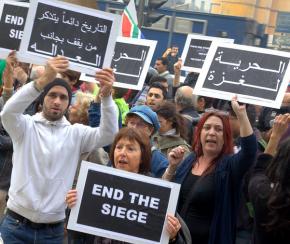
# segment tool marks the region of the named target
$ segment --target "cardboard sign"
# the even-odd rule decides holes
[[[110,67],[113,67],[116,80],[113,86],[117,87],[140,90],[143,86],[153,55],[157,42],[157,41],[141,39],[118,37],[116,43],[113,58]],[[82,74],[80,78],[82,80],[92,82],[96,82],[95,78],[86,74]]]
[[[286,90],[289,80],[290,70],[289,65],[290,53],[279,51],[248,46],[232,44],[220,44],[212,45],[208,54],[204,65],[195,87],[195,92],[201,95],[229,100],[237,93],[240,102],[276,108],[280,108],[284,94]]]
[[[117,26],[119,25],[118,20],[119,16],[75,5],[53,0],[49,1],[39,0],[35,0],[30,5],[27,20],[25,27],[23,40],[20,47],[20,59],[37,64],[44,64],[48,57],[52,57],[58,55],[66,56],[70,61],[70,69],[91,74],[95,74],[96,70],[109,65],[110,63],[118,32]]]
[[[29,3],[23,3],[8,1],[0,1],[0,14],[1,18],[0,23],[0,28],[1,32],[0,37],[0,58],[6,58],[11,50],[19,50],[21,40],[23,37],[23,32],[25,24],[28,11]]]
[[[180,185],[158,179],[124,171],[83,161],[82,164],[77,184],[78,200],[76,206],[72,208],[68,224],[68,228],[74,230],[100,236],[132,243],[168,243],[169,238],[165,228],[167,212],[174,214],[176,209]]]
[[[189,34],[186,41],[181,58],[183,62],[182,70],[184,70],[190,72],[195,72],[200,73],[209,49],[212,43],[215,42],[229,43],[233,43],[235,41],[232,39],[222,38],[206,36],[191,34]]]

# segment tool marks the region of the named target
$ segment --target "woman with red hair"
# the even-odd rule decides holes
[[[192,243],[205,244],[233,244],[235,241],[235,226],[240,193],[241,184],[243,176],[255,160],[256,150],[257,146],[254,134],[247,116],[245,105],[239,105],[235,96],[232,100],[232,106],[240,123],[241,149],[237,154],[233,154],[233,144],[228,115],[215,111],[206,112],[200,120],[196,128],[194,141],[192,146],[193,152],[186,158],[182,161],[184,150],[180,147],[173,149],[169,154],[169,165],[163,176],[164,179],[171,180],[175,177],[174,181],[181,184],[181,188],[179,200],[178,211],[185,221],[190,230],[192,239]]]

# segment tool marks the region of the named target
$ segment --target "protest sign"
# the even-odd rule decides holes
[[[168,243],[169,238],[165,228],[166,220],[166,215],[168,212],[174,214],[176,207],[180,185],[158,179],[108,167],[83,161],[82,164],[77,184],[78,200],[76,205],[71,211],[68,224],[68,228],[74,230],[118,240],[133,243]]]
[[[241,45],[220,43],[212,45],[209,51],[202,70],[199,76],[195,89],[196,94],[228,100],[230,100],[236,93],[240,102],[275,108],[280,108],[289,80],[290,70],[289,65],[290,53],[267,49]]]
[[[19,50],[21,40],[23,36],[24,25],[25,25],[29,4],[27,3],[23,3],[8,1],[0,1],[0,17],[1,15],[0,24],[0,28],[1,32],[0,39],[0,58],[6,58],[11,50]]]
[[[232,39],[222,38],[192,34],[188,34],[186,41],[185,46],[183,50],[181,58],[183,62],[182,70],[184,70],[190,72],[195,72],[200,73],[201,70],[209,49],[212,43],[215,42],[232,43],[235,41]]]
[[[153,55],[157,42],[152,40],[139,39],[133,38],[118,37],[115,47],[113,58],[111,64],[111,66],[114,70],[116,81],[113,86],[117,87],[140,90],[143,86]],[[83,73],[80,78],[82,80],[92,82],[96,82],[95,78],[91,76],[87,75]]]
[[[121,18],[116,15],[96,10],[54,0],[48,1],[40,0],[36,0],[31,2],[28,13],[27,22],[25,26],[23,39],[21,43],[19,56],[21,60],[38,64],[44,64],[48,57],[52,57],[58,55],[66,56],[70,61],[70,69],[91,74],[95,74],[96,70],[105,67],[109,67],[118,32],[118,25],[117,20]]]

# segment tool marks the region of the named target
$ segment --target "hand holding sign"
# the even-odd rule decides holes
[[[11,51],[6,59],[6,65],[11,65],[13,68],[18,62],[16,56],[16,51]]]
[[[13,73],[14,78],[19,81],[22,85],[25,84],[28,78],[28,75],[27,74],[22,67],[18,66],[14,68]]]
[[[174,65],[174,74],[178,73],[179,74],[181,70],[182,64],[182,60],[180,57],[178,60]]]
[[[234,96],[232,99],[231,104],[234,111],[239,121],[240,125],[240,135],[241,137],[245,137],[250,135],[254,132],[253,131],[252,127],[249,121],[246,109],[246,105],[244,104],[240,105],[237,100],[237,96]]]
[[[167,220],[168,222],[166,228],[169,234],[170,238],[171,241],[173,239],[176,238],[177,234],[179,231],[181,227],[181,225],[178,219],[179,218],[177,218],[171,214],[168,214],[167,216]]]
[[[244,115],[245,113],[246,115],[246,105],[244,104],[239,104],[238,102],[237,95],[235,95],[232,99],[231,104],[234,111],[238,118]]]
[[[110,68],[106,68],[101,70],[96,73],[96,80],[99,81],[100,85],[100,93],[102,97],[106,97],[110,95],[112,91],[112,87],[114,82],[115,82],[115,77],[112,69]]]
[[[58,56],[48,60],[45,69],[44,74],[38,79],[37,80],[35,84],[37,89],[40,91],[49,83],[53,81],[56,77],[57,73],[65,72],[67,70],[69,66],[69,62],[67,58],[62,56]]]
[[[11,51],[6,59],[6,66],[3,73],[3,81],[4,83],[3,88],[7,93],[7,91],[12,93],[13,89],[13,81],[14,83],[13,76],[13,69],[16,64],[17,64],[16,51]],[[0,83],[1,85],[1,80]]]
[[[77,201],[77,190],[73,189],[71,189],[67,194],[65,198],[65,201],[68,206],[68,208],[70,208],[74,207]]]

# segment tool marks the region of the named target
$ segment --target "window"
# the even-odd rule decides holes
[[[183,18],[176,17],[175,21],[174,32],[189,33],[193,32],[192,31],[194,22],[192,20]]]

